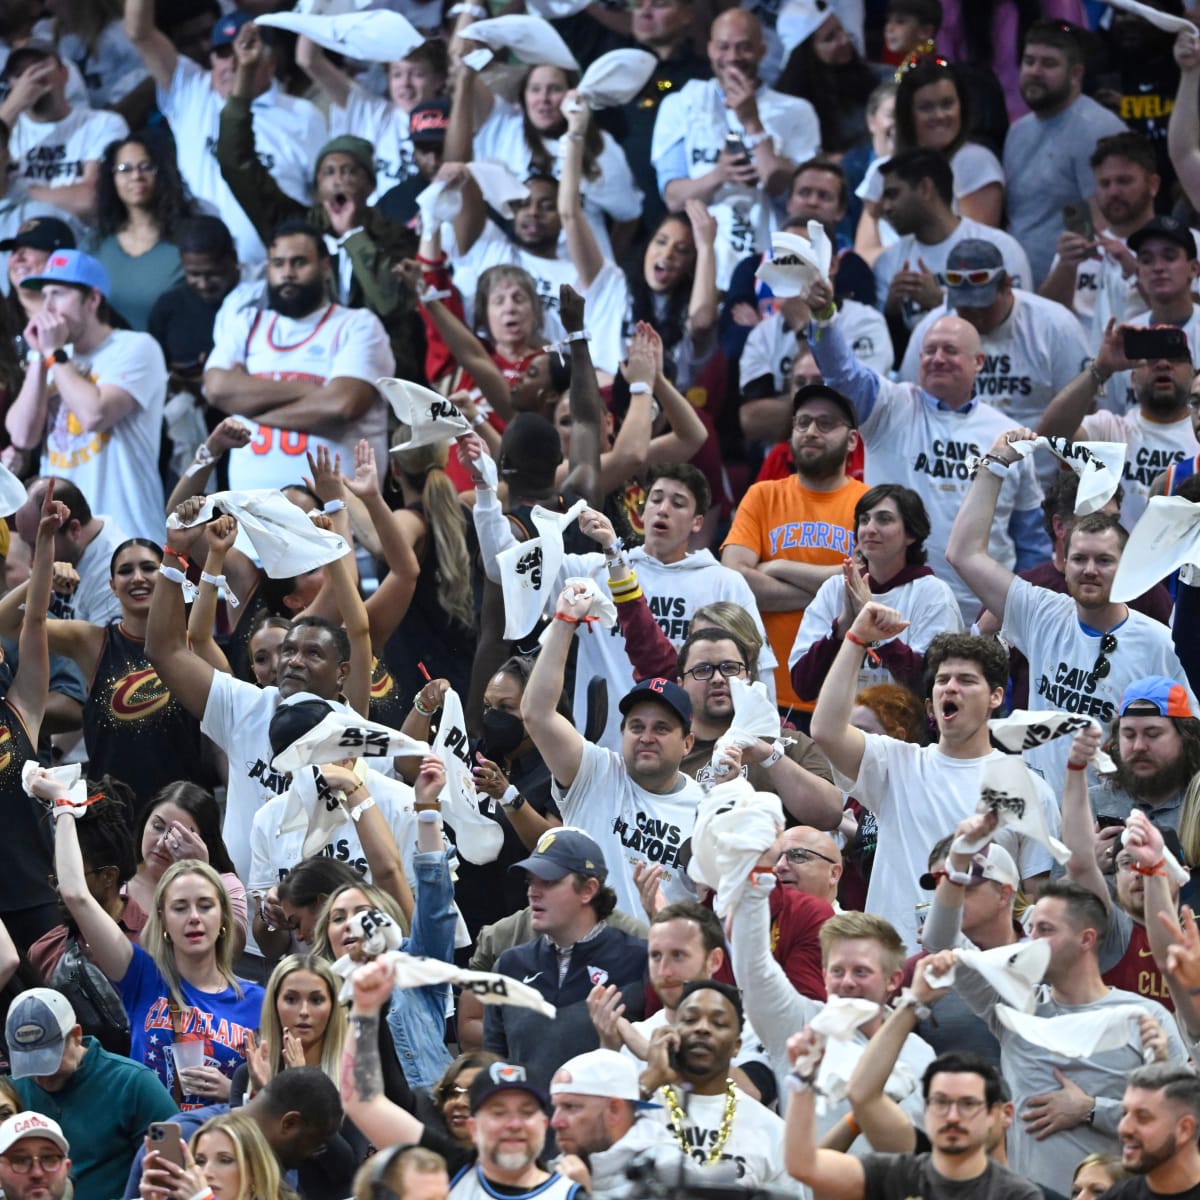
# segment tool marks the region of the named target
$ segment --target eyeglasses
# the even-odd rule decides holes
[[[944,286],[955,288],[968,285],[973,286],[980,286],[988,284],[994,281],[1005,273],[1005,267],[1001,266],[987,269],[959,270],[947,269],[938,275],[939,282]]]
[[[986,1101],[975,1097],[967,1097],[953,1098],[939,1095],[935,1095],[928,1098],[927,1107],[930,1112],[940,1116],[948,1114],[952,1109],[956,1109],[964,1118],[972,1118],[986,1107]]]
[[[813,426],[821,433],[829,433],[840,427],[847,426],[847,421],[825,415],[815,417],[804,414],[798,414],[794,419],[793,428],[803,433]]]
[[[731,678],[736,677],[746,670],[746,663],[730,660],[718,664],[706,663],[700,664],[683,672],[683,677],[692,676],[699,681],[706,681],[712,678],[717,670],[724,678]]]
[[[148,160],[143,160],[136,163],[121,162],[114,165],[113,172],[118,175],[132,174],[143,175],[157,175],[158,165]]]
[[[805,848],[791,848],[783,851],[783,855],[790,864],[805,865],[815,858],[834,865],[838,861],[816,851]]]
[[[56,872],[51,871],[47,877],[47,881],[51,889],[58,891],[59,882]],[[85,878],[92,875],[97,875],[104,871],[109,869],[109,865],[98,868],[88,868],[84,870],[84,874]]]
[[[1111,668],[1110,656],[1117,650],[1118,644],[1117,637],[1110,632],[1103,635],[1100,642],[1100,651],[1095,664],[1084,681],[1084,690],[1089,693],[1093,693],[1098,682],[1109,675]]]
[[[36,1162],[45,1172],[52,1173],[60,1169],[65,1161],[65,1155],[52,1153],[41,1155],[7,1155],[5,1160],[13,1172],[20,1175],[28,1174]]]

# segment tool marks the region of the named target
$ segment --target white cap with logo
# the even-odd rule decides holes
[[[640,1101],[639,1074],[634,1060],[613,1050],[599,1049],[576,1056],[564,1063],[555,1074],[550,1085],[551,1097],[564,1093],[608,1097],[636,1102]]]
[[[0,1124],[0,1154],[6,1153],[22,1139],[39,1137],[51,1141],[65,1154],[69,1154],[69,1145],[58,1123],[50,1118],[35,1112],[21,1112],[10,1117]]]

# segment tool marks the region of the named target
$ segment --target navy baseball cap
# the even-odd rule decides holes
[[[1197,260],[1197,248],[1195,240],[1188,226],[1175,218],[1167,215],[1161,215],[1154,218],[1131,235],[1127,240],[1128,248],[1136,254],[1145,242],[1155,238],[1165,240],[1181,247],[1187,254],[1189,260]]]
[[[691,701],[685,690],[678,683],[663,677],[655,677],[638,682],[620,701],[618,707],[624,717],[634,705],[648,700],[657,702],[671,709],[682,721],[685,731],[690,730],[693,713]]]
[[[449,102],[443,98],[435,98],[416,105],[409,116],[409,139],[415,144],[426,146],[440,147],[444,144],[449,118]]]
[[[22,223],[14,236],[0,241],[0,252],[10,252],[19,248],[30,248],[49,252],[62,248],[73,249],[76,245],[76,238],[69,225],[55,217],[33,217]]]
[[[603,853],[597,843],[585,832],[569,827],[556,827],[545,832],[539,839],[532,854],[526,858],[513,864],[508,870],[524,870],[546,882],[556,882],[571,873],[603,881],[608,875]]]
[[[239,10],[234,10],[217,21],[213,28],[211,36],[211,46],[215,49],[222,46],[231,45],[242,27],[254,20],[252,14]]]
[[[509,1090],[524,1091],[533,1097],[548,1116],[551,1108],[550,1099],[546,1092],[529,1081],[525,1067],[519,1064],[496,1062],[480,1070],[470,1086],[468,1093],[469,1112],[472,1116],[494,1094]]]
[[[96,289],[107,299],[110,289],[110,282],[106,271],[100,262],[82,251],[63,248],[52,253],[40,274],[23,280],[22,286],[36,291],[48,284],[66,284]]]

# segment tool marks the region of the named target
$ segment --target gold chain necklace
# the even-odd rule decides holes
[[[704,1166],[712,1166],[720,1160],[721,1154],[732,1132],[737,1103],[737,1092],[734,1081],[727,1077],[725,1089],[725,1102],[721,1120],[716,1139],[704,1162]],[[690,1152],[686,1136],[686,1117],[675,1089],[670,1085],[664,1085],[661,1090],[666,1101],[671,1125],[679,1146],[686,1153]]]

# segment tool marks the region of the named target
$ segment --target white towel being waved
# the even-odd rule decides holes
[[[536,536],[500,552],[496,557],[504,600],[506,621],[504,636],[506,640],[517,640],[530,633],[559,592],[555,585],[564,559],[563,532],[587,506],[586,500],[580,499],[563,514],[537,505],[533,507],[529,518],[537,532]]]
[[[359,61],[384,63],[403,59],[425,42],[425,37],[401,13],[385,10],[359,11],[362,6],[353,0],[348,8],[344,0],[335,0],[339,11],[320,13],[299,11],[263,15],[255,18],[256,25],[281,29],[308,38],[323,48]],[[331,0],[317,0],[324,6]]]
[[[502,826],[480,810],[473,776],[469,742],[461,700],[453,689],[449,689],[443,698],[440,722],[432,749],[445,765],[446,782],[440,796],[443,816],[454,832],[456,849],[467,861],[480,865],[495,861],[503,847],[504,833]]]

